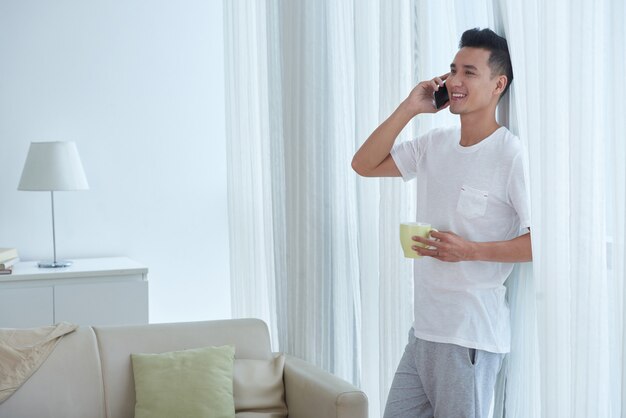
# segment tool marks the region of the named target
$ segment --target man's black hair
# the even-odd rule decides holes
[[[481,48],[490,51],[490,57],[488,63],[490,67],[492,75],[505,75],[508,81],[506,86],[500,97],[506,93],[513,80],[512,66],[509,53],[507,40],[489,29],[482,29],[474,28],[464,32],[459,43],[459,48],[468,47]]]

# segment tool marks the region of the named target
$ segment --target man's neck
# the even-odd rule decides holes
[[[482,115],[469,114],[461,115],[461,134],[460,145],[466,147],[474,145],[480,142],[495,132],[500,126],[497,122],[493,112],[489,118]]]

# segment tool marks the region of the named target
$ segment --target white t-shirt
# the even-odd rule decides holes
[[[417,221],[428,223],[440,231],[451,231],[468,240],[482,242],[510,240],[520,235],[523,228],[530,228],[530,210],[524,175],[522,142],[504,127],[500,127],[491,135],[475,145],[467,147],[460,146],[460,127],[444,129],[436,129],[417,139],[398,144],[392,148],[391,154],[405,181],[417,178]],[[439,261],[429,256],[414,261],[414,329],[416,338],[436,342],[449,343],[496,353],[510,352],[510,316],[506,300],[504,283],[514,267],[512,263],[469,261],[455,263]]]

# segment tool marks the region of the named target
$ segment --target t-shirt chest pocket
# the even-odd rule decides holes
[[[470,219],[480,217],[484,215],[486,211],[488,198],[489,193],[466,185],[462,185],[457,206],[457,211],[465,217]]]

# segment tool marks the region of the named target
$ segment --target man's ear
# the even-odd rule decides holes
[[[508,78],[504,75],[499,75],[498,78],[496,86],[496,90],[493,92],[498,94],[499,95],[503,94],[502,93],[505,89],[508,83]]]

